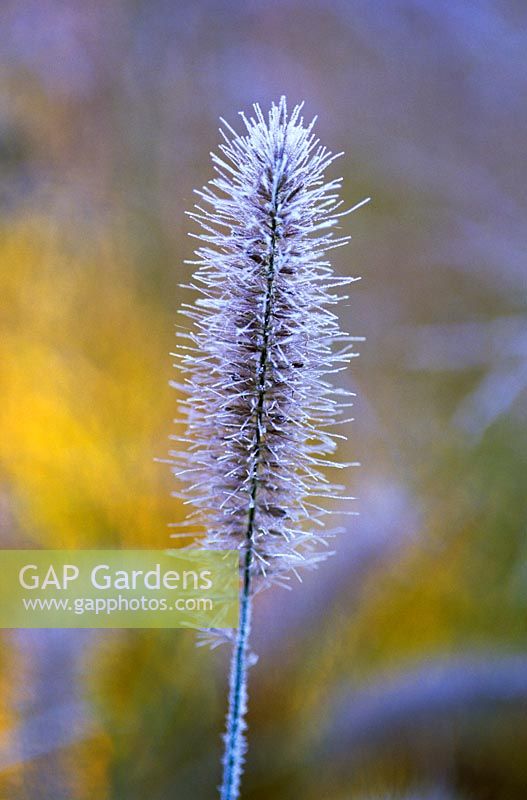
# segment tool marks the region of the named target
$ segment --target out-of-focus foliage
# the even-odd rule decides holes
[[[346,203],[372,194],[373,204],[342,222],[355,241],[332,259],[341,274],[363,274],[344,312],[343,325],[368,339],[346,383],[359,393],[352,437],[341,455],[364,465],[349,476],[351,494],[359,495],[360,518],[347,517],[349,532],[335,543],[338,555],[291,593],[271,592],[258,603],[253,639],[261,660],[251,671],[250,746],[244,794],[246,800],[385,798],[524,800],[527,790],[524,658],[527,611],[526,387],[527,371],[524,244],[527,8],[517,0],[438,3],[426,0],[240,2],[4,0],[0,8],[0,528],[3,546],[162,547],[169,543],[166,525],[184,512],[170,494],[168,470],[153,459],[165,455],[176,401],[170,388],[172,336],[192,248],[185,235],[193,188],[210,178],[208,151],[216,145],[219,114],[235,123],[237,111],[287,95],[292,103],[305,99],[307,116],[318,113],[320,137],[334,150],[341,149]],[[0,668],[0,796],[14,800],[117,800],[213,797],[218,780],[228,656],[195,649],[193,634],[185,631],[4,632]]]
[[[168,519],[167,488],[153,459],[157,449],[163,455],[161,438],[169,420],[171,404],[161,376],[167,372],[168,358],[162,347],[168,343],[171,324],[161,308],[146,296],[133,272],[123,263],[124,253],[105,239],[76,245],[71,236],[63,237],[56,222],[33,216],[29,220],[10,219],[2,231],[0,256],[3,266],[0,289],[6,311],[0,345],[2,406],[0,411],[3,436],[0,447],[6,503],[10,512],[3,530],[4,541],[50,547],[147,546],[159,543]]]

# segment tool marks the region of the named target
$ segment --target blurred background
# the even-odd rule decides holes
[[[260,657],[250,676],[250,748],[242,796],[247,800],[393,800],[523,800],[527,795],[527,549],[526,434],[527,342],[525,244],[527,7],[522,0],[280,0],[89,0],[2,0],[0,7],[0,429],[0,542],[2,547],[163,547],[169,544],[167,524],[183,517],[168,467],[152,460],[166,455],[176,403],[170,353],[192,250],[184,211],[193,205],[193,191],[212,176],[208,152],[218,144],[218,117],[237,125],[237,111],[287,95],[291,104],[305,99],[306,116],[318,115],[321,142],[345,154],[334,171],[344,176],[345,200],[350,206],[370,194],[374,202],[342,222],[354,241],[332,258],[338,273],[362,276],[341,312],[344,327],[367,339],[344,382],[357,393],[356,418],[341,456],[363,462],[348,478],[361,516],[347,518],[337,555],[292,592],[272,591],[258,599],[253,644]],[[3,631],[0,658],[0,796],[9,800],[203,800],[217,796],[229,653],[196,649],[192,631],[115,631]]]

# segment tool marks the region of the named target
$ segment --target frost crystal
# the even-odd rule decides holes
[[[185,340],[178,353],[186,379],[178,388],[186,395],[180,407],[187,420],[185,452],[172,452],[175,474],[187,484],[182,497],[196,509],[188,521],[205,527],[201,545],[210,549],[240,549],[242,563],[249,575],[251,592],[271,583],[283,584],[301,567],[313,567],[327,555],[327,535],[321,518],[328,513],[319,500],[339,496],[342,487],[329,482],[324,468],[346,466],[328,460],[340,436],[330,431],[345,405],[330,380],[353,356],[353,338],[342,332],[332,308],[341,298],[333,291],[355,279],[336,277],[325,257],[326,251],[344,244],[350,237],[335,237],[332,230],[342,215],[338,193],[342,179],[324,181],[324,171],[336,159],[312,133],[315,120],[305,127],[299,105],[288,115],[284,97],[265,117],[257,104],[252,118],[242,116],[246,132],[241,136],[223,121],[221,155],[211,154],[217,175],[199,194],[201,201],[189,215],[202,227],[192,288],[201,296],[181,311],[194,322],[192,331],[180,334]]]

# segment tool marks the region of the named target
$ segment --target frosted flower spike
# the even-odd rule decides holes
[[[337,290],[356,279],[335,276],[326,257],[327,251],[345,244],[350,237],[334,235],[339,219],[367,201],[343,212],[339,195],[341,179],[325,180],[324,173],[337,157],[321,146],[313,131],[315,120],[305,126],[299,104],[289,116],[284,97],[265,117],[257,104],[250,119],[241,114],[245,130],[240,136],[223,120],[221,155],[211,154],[217,176],[198,193],[200,201],[190,215],[201,228],[191,289],[199,293],[198,300],[180,310],[194,325],[178,335],[183,339],[177,354],[185,380],[176,386],[183,394],[180,411],[186,420],[185,449],[171,452],[175,474],[185,485],[180,496],[194,508],[187,524],[204,528],[199,545],[207,549],[239,549],[241,578],[240,621],[233,649],[222,800],[239,798],[239,785],[246,745],[244,739],[249,628],[253,593],[272,584],[286,585],[302,569],[315,567],[329,553],[324,518],[330,511],[323,501],[342,497],[343,487],[327,478],[327,469],[347,467],[331,458],[342,435],[331,428],[344,421],[348,392],[333,387],[333,375],[347,368],[357,338],[341,331],[333,307],[342,299]]]

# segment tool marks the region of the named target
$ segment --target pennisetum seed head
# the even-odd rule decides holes
[[[185,450],[172,452],[175,473],[186,485],[181,495],[195,508],[188,522],[205,527],[200,544],[209,549],[239,549],[253,591],[273,583],[283,584],[301,568],[314,566],[327,555],[324,499],[341,495],[342,487],[329,481],[326,468],[347,466],[330,460],[339,436],[330,430],[342,414],[344,391],[333,388],[332,379],[353,356],[353,338],[341,331],[333,308],[339,300],[338,289],[354,279],[336,277],[326,259],[327,252],[346,243],[349,237],[337,237],[333,231],[343,213],[339,199],[340,179],[325,180],[324,173],[336,158],[313,135],[314,120],[306,126],[297,105],[289,116],[284,97],[265,117],[257,104],[251,118],[242,117],[246,132],[238,134],[225,122],[219,154],[212,154],[216,175],[198,194],[201,199],[189,216],[201,226],[195,273],[191,286],[200,296],[180,312],[192,320],[192,328],[180,334],[183,340],[178,352],[185,381],[177,387],[185,394],[180,409],[186,419]]]

